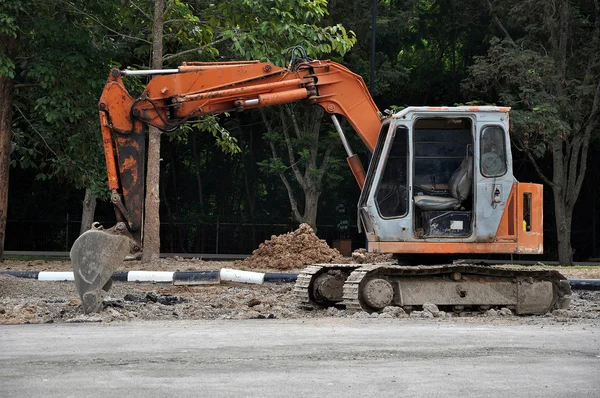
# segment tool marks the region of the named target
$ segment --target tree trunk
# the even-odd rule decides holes
[[[145,214],[143,236],[143,244],[142,263],[148,263],[160,257],[160,220],[159,213],[160,193],[159,189],[160,171],[160,142],[161,134],[160,130],[154,127],[149,127],[148,151],[146,185],[145,208]],[[154,19],[152,33],[152,69],[161,69],[163,64],[162,60],[163,54],[163,35],[165,0],[154,0]]]
[[[318,165],[319,151],[319,134],[322,120],[323,110],[319,107],[313,107],[303,116],[301,128],[292,108],[284,106],[280,109],[280,119],[282,123],[283,136],[291,170],[302,191],[304,199],[303,208],[299,207],[294,191],[288,179],[282,172],[278,175],[286,188],[293,216],[297,222],[309,224],[316,233],[316,225],[318,202],[321,193],[323,178],[327,170],[331,153],[333,147],[329,146],[323,154],[320,165]],[[295,156],[291,138],[288,129],[292,131],[298,139],[310,137],[311,142],[309,152],[308,162],[302,174]],[[271,135],[274,131],[271,124],[265,113],[261,112],[265,125]],[[274,142],[269,141],[273,158],[279,158]],[[290,123],[286,118],[290,117]]]
[[[149,127],[149,134],[146,186],[144,229],[142,263],[148,263],[159,258],[160,252],[160,223],[159,210],[160,198],[159,194],[160,164],[160,130],[154,127]]]
[[[561,189],[557,187],[553,191],[554,195],[555,209],[555,215],[557,238],[558,258],[561,266],[572,266],[571,227],[571,215],[569,215],[565,205],[563,195],[561,195]]]
[[[301,222],[306,223],[316,232],[317,228],[316,223],[317,219],[318,205],[318,200],[321,193],[316,190],[309,190],[305,191],[304,198],[304,211],[302,217]]]
[[[205,209],[203,197],[204,197],[203,188],[203,182],[201,172],[202,164],[200,154],[198,151],[197,138],[197,133],[192,133],[192,147],[195,163],[196,180],[198,188],[198,200],[201,220],[197,224],[196,252],[204,253],[206,244],[206,236],[204,224],[205,224]]]
[[[166,210],[169,226],[168,232],[169,240],[169,252],[171,253],[175,252],[174,247],[174,240],[175,228],[173,214],[172,210],[167,197],[167,181],[165,181],[166,177],[166,173],[163,173],[162,178],[163,181],[160,182],[159,186],[163,204],[164,204]]]
[[[94,218],[94,217],[97,201],[90,188],[86,188],[85,195],[83,203],[82,218],[80,230],[80,235],[91,228]]]
[[[14,83],[12,79],[6,76],[0,76],[0,262],[4,261],[4,246],[7,216],[9,184],[10,157],[11,149],[12,125],[12,112],[14,88]],[[18,39],[5,35],[0,35],[0,51],[12,60],[18,48]]]
[[[261,242],[257,242],[256,223],[256,218],[255,214],[256,208],[256,186],[255,179],[253,174],[254,166],[256,163],[255,158],[253,141],[254,137],[253,130],[249,129],[247,137],[241,129],[238,123],[237,127],[240,132],[240,148],[243,140],[247,139],[248,144],[247,151],[241,150],[244,177],[244,184],[248,209],[250,215],[252,242],[252,247],[259,244]]]

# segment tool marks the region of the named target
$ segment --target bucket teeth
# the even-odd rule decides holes
[[[103,305],[103,295],[100,291],[96,290],[94,291],[89,291],[83,294],[81,298],[83,309],[85,314],[93,313],[102,311]]]
[[[104,294],[110,290],[112,275],[130,252],[132,241],[128,236],[115,232],[112,228],[108,230],[94,229],[85,232],[74,243],[70,253],[76,287],[82,302],[84,314],[101,311]]]

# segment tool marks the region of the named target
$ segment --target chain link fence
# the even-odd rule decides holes
[[[168,253],[229,254],[250,254],[263,242],[274,235],[278,235],[292,231],[298,228],[299,224],[290,220],[283,222],[250,222],[227,217],[214,216],[210,220],[195,223],[189,222],[161,223],[161,252]],[[30,220],[8,220],[7,224],[5,242],[5,251],[69,251],[72,245],[79,235],[81,221],[71,220],[67,217],[63,220],[50,221]],[[350,240],[353,248],[365,247],[364,235],[358,232],[356,225],[349,225],[347,231],[340,232],[334,223],[330,224],[317,225],[317,235],[333,247],[334,241],[339,239]],[[115,222],[99,222],[106,227],[112,226]]]
[[[233,216],[215,216],[201,222],[189,222],[161,223],[161,253],[209,254],[251,254],[260,244],[274,235],[278,235],[295,230],[300,225],[292,220],[277,221],[257,217],[255,222],[238,219]],[[8,220],[5,239],[5,251],[51,251],[62,252],[69,251],[73,243],[78,238],[81,222],[64,217],[66,219],[53,221],[29,220]],[[355,222],[348,225],[346,231],[341,231],[336,220],[331,218],[331,222],[317,225],[317,235],[333,247],[336,240],[350,241],[351,249],[365,247],[365,234],[359,233]],[[575,259],[584,260],[591,258],[594,247],[598,242],[591,242],[591,229],[573,230],[572,237]],[[557,247],[555,231],[547,228],[544,232],[544,254],[537,256],[526,255],[513,257],[529,260],[557,258]],[[106,227],[113,226],[114,222],[99,222]]]

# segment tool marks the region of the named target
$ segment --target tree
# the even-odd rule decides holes
[[[89,227],[93,218],[95,198],[107,199],[108,193],[105,182],[106,176],[96,112],[97,96],[106,77],[105,72],[109,67],[108,54],[114,52],[114,44],[100,37],[97,29],[99,16],[112,13],[106,11],[113,6],[79,1],[50,3],[34,0],[22,1],[24,9],[17,29],[22,32],[19,50],[15,57],[15,93],[12,107],[15,113],[12,126],[13,167],[37,169],[36,179],[43,180],[54,178],[65,181],[86,192],[82,217],[82,231]]]
[[[285,186],[293,216],[298,223],[307,223],[316,231],[317,212],[319,199],[322,192],[325,180],[335,180],[343,164],[342,157],[332,157],[333,150],[339,146],[339,139],[334,132],[331,125],[327,125],[324,130],[322,124],[324,111],[318,106],[301,109],[297,106],[288,104],[280,106],[278,110],[280,125],[274,126],[266,111],[261,109],[261,114],[267,130],[264,138],[269,144],[272,155],[270,159],[261,162],[262,168],[268,172],[276,174]],[[300,189],[295,190],[286,174],[289,169]],[[288,163],[283,162],[282,151]]]
[[[288,49],[298,45],[304,46],[308,54],[317,57],[334,53],[344,55],[356,41],[354,33],[345,29],[342,25],[322,26],[321,22],[327,14],[327,0],[318,0],[313,2],[276,0],[266,1],[236,0],[220,4],[211,20],[220,29],[222,37],[231,39],[231,50],[247,59],[267,60],[276,64],[285,65]],[[293,217],[299,222],[306,222],[316,229],[316,224],[318,201],[326,175],[333,176],[332,171],[339,170],[331,166],[340,160],[331,158],[332,151],[336,146],[329,140],[323,140],[322,122],[323,112],[319,107],[301,110],[293,105],[284,105],[275,110],[260,110],[267,129],[265,136],[271,149],[272,158],[261,163],[263,169],[278,175],[286,189]],[[292,170],[295,182],[300,189],[295,189],[284,172],[288,169]],[[280,156],[281,150],[290,164],[285,164]],[[277,123],[272,123],[266,114],[275,116]]]
[[[518,148],[525,153],[544,182],[552,188],[557,229],[559,262],[563,265],[572,265],[571,230],[573,213],[586,173],[588,152],[591,136],[598,133],[600,118],[600,7],[598,0],[576,3],[572,1],[546,2],[529,1],[487,2],[496,31],[502,38],[494,38],[487,55],[478,58],[470,70],[470,76],[463,86],[466,92],[479,94],[484,101],[497,100],[512,107],[511,128]],[[551,155],[553,167],[551,177],[545,173],[539,161],[548,151]]]
[[[149,130],[147,167],[146,182],[144,234],[143,235],[144,249],[142,255],[142,262],[147,263],[159,258],[160,252],[160,219],[159,215],[160,193],[159,189],[160,177],[160,147],[161,133],[158,128],[151,126]],[[152,69],[161,69],[163,65],[163,38],[164,22],[165,0],[154,0],[154,16],[152,28],[152,60],[151,65]]]
[[[4,240],[6,227],[8,203],[9,175],[11,147],[12,127],[15,66],[14,62],[19,46],[18,28],[17,19],[22,6],[20,0],[8,3],[3,2],[0,12],[0,263],[4,258]]]

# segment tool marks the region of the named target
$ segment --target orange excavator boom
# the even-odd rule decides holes
[[[135,241],[139,243],[142,218],[144,182],[143,158],[145,150],[143,124],[154,126],[163,131],[172,131],[189,120],[202,115],[246,110],[303,100],[308,104],[317,104],[331,115],[348,155],[347,161],[360,187],[364,184],[365,172],[356,154],[352,152],[335,116],[340,115],[346,118],[370,151],[374,149],[383,117],[372,99],[362,78],[338,63],[327,61],[301,59],[288,69],[257,61],[201,63],[185,63],[176,69],[136,71],[112,69],[99,102],[99,108],[109,185],[119,221],[125,221]],[[134,99],[124,86],[123,77],[131,75],[155,75],[138,98]]]
[[[85,233],[74,243],[71,253],[76,282],[86,312],[98,311],[102,302],[102,290],[109,289],[111,272],[127,254],[141,252],[145,172],[144,161],[145,149],[144,123],[166,132],[174,130],[191,119],[204,115],[240,111],[299,101],[320,106],[330,115],[347,152],[347,161],[361,189],[365,180],[365,172],[357,155],[353,153],[344,135],[336,115],[345,117],[370,151],[374,150],[382,122],[382,116],[373,101],[362,78],[341,65],[328,60],[322,61],[301,57],[292,59],[289,68],[282,68],[269,63],[256,61],[234,62],[187,62],[175,69],[133,71],[112,69],[98,103],[109,186],[118,222],[114,227],[106,231],[92,230]],[[132,75],[153,76],[141,95],[134,99],[124,85],[123,77]],[[101,241],[107,242],[101,250],[96,243]]]

